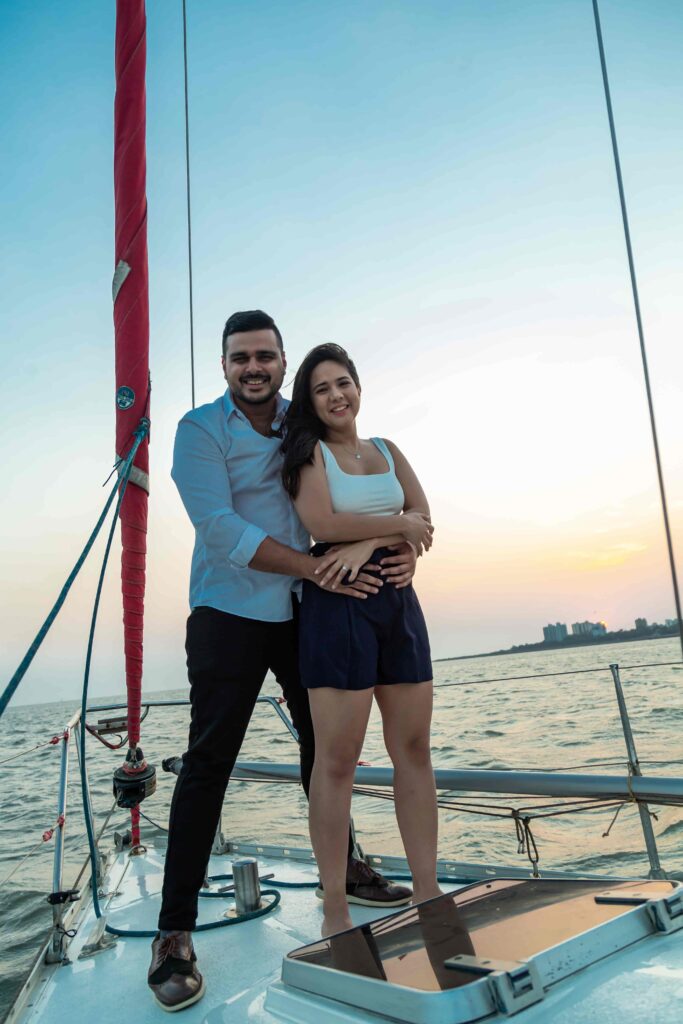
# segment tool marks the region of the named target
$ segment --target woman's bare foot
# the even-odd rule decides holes
[[[346,904],[342,907],[329,909],[324,908],[323,924],[321,930],[322,939],[354,927]]]
[[[415,905],[433,898],[443,895],[443,892],[437,884],[421,888],[416,885],[414,886],[413,895],[410,905]]]

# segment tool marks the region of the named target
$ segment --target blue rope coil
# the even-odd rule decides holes
[[[260,895],[273,897],[272,901],[256,910],[216,921],[196,925],[193,931],[200,932],[218,929],[261,917],[271,912],[280,903],[281,897],[280,893],[273,889],[264,889]],[[105,929],[107,933],[120,937],[137,938],[154,938],[158,935],[158,931],[137,930],[129,930],[119,929],[106,924]],[[224,898],[230,898],[231,893],[220,894]]]

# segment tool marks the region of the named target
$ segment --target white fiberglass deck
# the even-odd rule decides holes
[[[311,1024],[379,1024],[388,1018],[331,1002],[323,997],[285,989],[280,979],[283,956],[294,949],[318,939],[322,908],[312,889],[281,889],[282,901],[275,911],[259,919],[195,936],[195,948],[207,985],[206,995],[198,1004],[182,1012],[181,1020],[187,1024],[206,1020],[207,1024],[273,1024],[294,1020]],[[516,1018],[528,1024],[650,1024],[678,1024],[683,1018],[683,931],[645,939],[552,987],[541,1003],[522,1011]],[[90,937],[96,921],[91,906],[83,906],[75,925],[79,930],[68,951],[70,962],[62,967],[39,966],[24,1000],[9,1020],[45,1024],[92,1022],[102,1024],[129,1019],[139,1022],[169,1021],[168,1015],[156,1006],[145,982],[150,950],[149,939],[120,939],[112,948],[80,961],[77,956]],[[154,928],[157,917],[163,865],[163,851],[151,846],[146,856],[131,858],[124,852],[115,857],[107,879],[106,891],[113,894],[102,901],[109,923],[122,928]],[[261,875],[272,872],[283,881],[314,880],[314,866],[300,860],[264,858],[260,862]],[[216,920],[233,904],[231,900],[201,899],[200,921]],[[356,925],[383,916],[364,907],[350,908]],[[209,873],[220,874],[230,871],[229,857],[212,857]]]

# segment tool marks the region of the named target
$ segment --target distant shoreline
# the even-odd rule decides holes
[[[673,627],[670,632],[663,633],[659,632],[655,635],[640,634],[636,635],[634,631],[621,631],[594,638],[568,638],[569,642],[553,643],[542,642],[535,644],[516,645],[511,648],[470,655],[454,656],[432,659],[434,663],[509,655],[514,655],[548,651],[572,650],[581,647],[649,640],[669,639],[677,637],[679,633],[677,628]]]

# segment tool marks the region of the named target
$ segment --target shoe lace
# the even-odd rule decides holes
[[[158,954],[159,962],[163,963],[170,957],[174,957],[178,959],[186,959],[180,956],[181,952],[181,936],[176,934],[172,934],[163,937],[160,942],[158,949]]]
[[[365,861],[356,861],[356,870],[359,880],[370,882],[379,877],[378,873]]]

